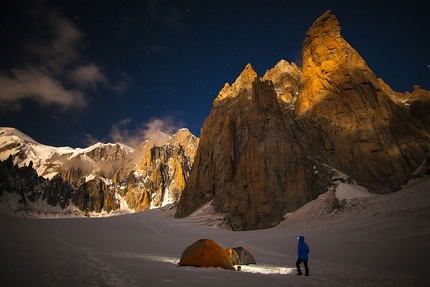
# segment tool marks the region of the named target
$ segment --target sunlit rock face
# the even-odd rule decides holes
[[[73,201],[82,211],[99,213],[103,211],[108,213],[125,207],[119,203],[116,193],[121,196],[127,208],[137,212],[163,206],[178,201],[189,175],[199,140],[186,129],[181,129],[169,139],[166,144],[159,146],[150,141],[143,142],[132,152],[126,152],[123,148],[117,149],[118,144],[112,145],[106,149],[96,149],[85,155],[92,159],[94,167],[91,172],[97,172],[95,177],[87,175],[85,182],[77,182],[78,187]]]
[[[281,221],[285,213],[296,209],[314,198],[325,190],[322,184],[327,174],[320,165],[321,171],[317,174],[315,163],[309,158],[296,138],[291,127],[293,113],[288,114],[287,106],[294,104],[299,78],[298,67],[282,61],[265,76],[273,81],[259,79],[249,63],[232,86],[226,85],[214,102],[214,107],[202,127],[199,146],[191,173],[178,205],[176,217],[186,216],[211,199],[216,211],[226,214],[231,227],[235,230],[258,229],[272,227]]]
[[[422,162],[428,156],[429,146],[429,134],[416,119],[420,116],[412,117],[393,101],[387,90],[392,90],[382,84],[359,55],[341,36],[339,22],[329,11],[317,19],[307,33],[302,50],[303,62],[302,75],[296,109],[297,134],[306,145],[307,152],[312,156],[342,171],[361,184],[376,192],[390,192],[398,190],[408,177]]]
[[[429,155],[429,135],[420,118],[425,118],[420,106],[416,108],[414,117],[412,107],[408,107],[402,99],[408,95],[394,92],[381,80],[377,78],[357,52],[341,37],[339,22],[329,11],[315,21],[307,33],[303,45],[303,66],[300,70],[295,64],[281,61],[260,79],[249,63],[233,85],[226,84],[214,102],[212,111],[205,121],[201,131],[200,142],[188,182],[181,196],[175,217],[185,217],[210,200],[217,211],[225,215],[233,230],[245,230],[267,228],[278,224],[286,212],[294,210],[326,191],[332,183],[330,168],[341,170],[359,184],[368,187],[372,192],[384,193],[398,190],[413,172]]]
[[[155,146],[146,149],[138,165],[129,173],[127,185],[120,193],[124,197],[130,208],[139,211],[147,210],[152,207],[160,207],[170,203],[177,202],[187,181],[193,162],[199,139],[194,136],[186,129],[182,129],[170,138],[167,144],[160,146]]]

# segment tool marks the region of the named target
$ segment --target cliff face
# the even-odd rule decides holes
[[[141,211],[146,210],[152,207],[160,207],[168,203],[177,202],[187,181],[197,147],[198,143],[198,139],[191,134],[188,130],[182,129],[170,138],[167,144],[162,146],[154,146],[151,148],[141,148],[141,152],[145,151],[141,160],[134,170],[129,173],[127,185],[121,193],[130,207],[137,211]]]
[[[38,175],[32,166],[32,162],[27,166],[19,167],[13,164],[13,158],[11,154],[6,160],[0,162],[0,196],[2,199],[10,193],[12,200],[5,203],[15,212],[19,211],[26,214],[47,212],[44,208],[45,203],[52,206],[58,206],[60,210],[68,210],[63,213],[70,213],[69,207],[71,198],[73,197],[74,191],[73,187],[70,183],[58,176],[50,180],[44,178]]]
[[[232,86],[226,85],[215,100],[213,109],[203,125],[199,146],[187,185],[182,194],[176,215],[178,217],[186,216],[208,201],[213,200],[216,211],[224,213],[234,230],[267,228],[279,223],[285,213],[296,209],[323,192],[324,172],[315,173],[315,163],[309,159],[291,129],[292,113],[285,110],[286,106],[293,104],[297,89],[298,68],[283,61],[277,66],[287,68],[269,72],[267,78],[273,77],[275,82],[258,78],[251,65],[247,66]],[[294,72],[291,76],[284,75],[286,69]],[[280,97],[274,90],[278,89]]]
[[[429,154],[429,135],[419,119],[420,108],[415,108],[416,117],[411,116],[414,110],[405,105],[403,100],[396,102],[392,99],[407,97],[403,94],[393,92],[377,78],[356,51],[341,37],[339,22],[328,11],[313,23],[307,34],[303,46],[303,69],[283,60],[259,79],[249,63],[233,85],[226,84],[214,102],[212,111],[205,121],[201,131],[200,143],[190,177],[179,202],[176,217],[187,216],[204,204],[212,200],[216,211],[224,213],[233,230],[243,230],[267,228],[279,223],[285,213],[294,210],[328,190],[332,182],[332,169],[337,169],[348,175],[351,179],[375,192],[383,193],[398,190]]]
[[[419,122],[393,101],[390,95],[361,57],[340,35],[340,26],[335,16],[328,12],[316,20],[306,35],[303,45],[303,62],[302,75],[295,113],[297,122],[297,133],[310,155],[342,171],[361,184],[376,192],[392,192],[398,190],[408,177],[425,159],[430,149],[428,133]]]

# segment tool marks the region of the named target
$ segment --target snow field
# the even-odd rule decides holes
[[[394,194],[354,198],[347,194],[345,208],[329,213],[319,212],[317,207],[322,207],[328,194],[322,195],[295,212],[287,215],[285,221],[271,229],[241,232],[235,232],[218,228],[220,215],[213,213],[213,208],[207,205],[188,218],[175,219],[171,216],[174,210],[156,209],[144,212],[104,218],[30,219],[8,213],[4,210],[0,213],[0,243],[2,286],[209,286],[429,286],[430,247],[430,179],[425,178]],[[225,248],[243,246],[249,248],[257,260],[257,266],[242,266],[242,271],[229,271],[217,268],[176,267],[184,248],[201,238],[210,238]],[[297,241],[298,235],[303,235],[310,248],[310,277],[296,276],[295,268]]]

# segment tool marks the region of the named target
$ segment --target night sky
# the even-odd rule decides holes
[[[170,135],[185,126],[195,135],[199,137],[201,127],[212,106],[213,101],[226,82],[232,83],[249,62],[260,76],[282,59],[301,65],[301,47],[306,32],[317,18],[329,9],[337,17],[342,28],[341,34],[361,55],[376,75],[384,80],[394,91],[413,91],[412,84],[420,85],[423,89],[430,90],[430,13],[426,1],[268,1],[197,1],[193,0],[149,1],[73,1],[13,0],[0,2],[0,126],[15,127],[41,143],[56,146],[86,147],[96,142],[121,142],[134,146],[158,129]]]

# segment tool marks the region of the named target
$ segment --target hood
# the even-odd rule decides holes
[[[304,236],[299,236],[298,239],[299,244],[300,242],[304,242]]]

